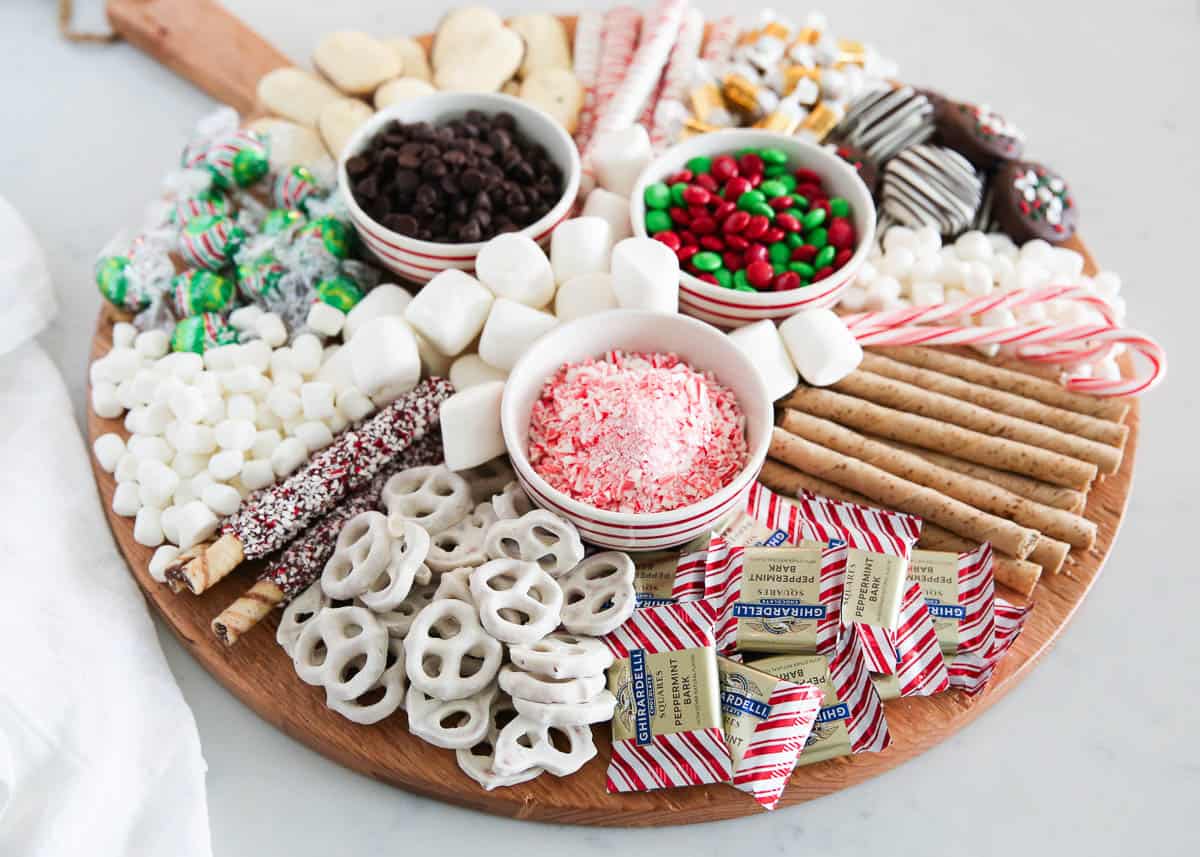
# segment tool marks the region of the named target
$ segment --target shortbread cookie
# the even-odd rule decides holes
[[[520,65],[525,48],[522,38],[504,25],[496,13],[482,7],[464,7],[446,15],[435,36],[432,55],[435,84],[439,90],[465,92],[496,92],[513,77]]]
[[[364,33],[356,31],[341,31],[327,34],[318,44],[314,52],[313,60],[319,71],[346,95],[361,96],[369,94],[386,81],[399,77],[402,72],[402,65],[395,52],[383,43]]]
[[[572,68],[571,52],[565,27],[557,16],[545,13],[520,15],[513,18],[508,22],[508,27],[521,36],[525,44],[525,53],[519,69],[519,76],[525,81],[534,73],[547,69],[561,69],[568,70]]]
[[[322,109],[318,121],[318,128],[322,138],[334,159],[340,157],[346,144],[361,125],[371,118],[374,112],[370,106],[354,98],[343,98],[328,104]]]
[[[519,91],[519,98],[543,110],[561,124],[572,135],[578,127],[579,117],[584,103],[585,91],[572,71],[566,68],[546,67],[536,70],[524,78]]]
[[[435,93],[435,88],[427,81],[414,77],[402,77],[385,83],[375,91],[373,99],[374,105],[378,111],[397,103]]]
[[[257,86],[258,100],[269,113],[295,122],[305,126],[316,127],[321,113],[327,105],[338,101],[343,97],[336,89],[314,75],[298,68],[290,67],[273,70],[259,79]]]
[[[428,82],[432,80],[432,74],[425,49],[414,39],[407,37],[400,37],[382,40],[384,44],[390,49],[400,62],[401,66],[401,76],[408,78],[413,78]]]

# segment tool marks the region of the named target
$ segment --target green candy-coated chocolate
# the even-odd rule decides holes
[[[789,270],[800,275],[802,279],[806,278],[811,279],[815,270],[811,264],[799,261],[795,261],[788,264]]]
[[[722,260],[719,254],[709,251],[702,251],[692,256],[692,263],[695,268],[703,272],[712,272],[718,269],[722,264]]]
[[[793,249],[804,244],[804,238],[802,234],[797,232],[789,233],[785,236],[785,241],[789,247]]]
[[[713,275],[721,286],[729,289],[733,283],[733,276],[729,270],[723,267],[721,267],[712,272]]]
[[[822,228],[817,228],[805,233],[805,243],[810,244],[818,248],[822,248],[826,246],[828,242],[828,234],[826,229]]]
[[[750,211],[750,207],[752,206],[765,204],[765,196],[759,190],[750,190],[744,192],[738,197],[737,204],[738,208],[745,211]]]
[[[787,191],[786,187],[780,182],[773,180],[769,180],[761,183],[758,189],[767,199],[772,199],[786,195]]]
[[[831,245],[824,245],[818,252],[814,259],[814,268],[819,269],[831,265],[836,255],[836,249]]]
[[[674,206],[686,207],[686,202],[684,198],[684,192],[688,186],[686,183],[678,182],[670,186],[671,202]]]
[[[733,281],[735,290],[742,291],[756,291],[753,287],[749,285],[746,273],[744,269],[740,269],[733,274]]]
[[[768,245],[768,257],[773,264],[787,263],[790,259],[791,249],[785,241],[780,241]]]
[[[821,225],[826,220],[826,211],[822,208],[813,208],[804,215],[802,222],[803,228],[807,230],[813,229]]]
[[[748,205],[744,210],[753,215],[760,215],[772,220],[774,219],[776,212],[769,204],[764,202]]]
[[[645,219],[646,230],[652,235],[665,231],[670,230],[672,226],[672,222],[670,217],[665,210],[658,209],[653,209],[646,212]]]
[[[845,217],[849,215],[850,211],[850,207],[848,201],[843,198],[837,197],[829,199],[831,212],[834,217]]]
[[[665,209],[669,207],[671,203],[671,190],[665,183],[657,182],[647,186],[644,192],[644,200],[645,204],[648,209]]]
[[[787,189],[787,192],[790,193],[796,189],[797,182],[794,176],[789,172],[784,172],[777,180],[784,184]]]
[[[760,149],[759,154],[765,164],[769,166],[777,166],[786,165],[788,158],[786,152],[781,149],[772,147]]]
[[[706,156],[699,156],[689,159],[686,163],[686,168],[696,174],[702,174],[707,173],[711,170],[712,164],[712,159]]]

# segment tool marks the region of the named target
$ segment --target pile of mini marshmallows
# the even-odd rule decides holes
[[[1106,271],[1090,277],[1083,273],[1084,259],[1078,252],[1034,239],[1018,247],[1006,234],[969,231],[944,247],[937,231],[931,227],[915,229],[895,225],[889,228],[841,297],[840,308],[849,312],[891,310],[913,306],[961,303],[991,294],[1023,291],[1049,285],[1079,285],[1109,302],[1119,323],[1124,321],[1126,310],[1118,274]],[[1010,326],[1029,323],[1091,324],[1104,322],[1100,312],[1078,301],[1060,299],[1029,304],[1013,310],[1003,309],[957,319],[962,326]],[[1075,366],[1070,373],[1076,377],[1120,378],[1120,370],[1115,361],[1123,349],[1118,347],[1111,356],[1093,365]],[[991,357],[999,353],[1000,345],[979,346]]]

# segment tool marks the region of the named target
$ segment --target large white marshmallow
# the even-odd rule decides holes
[[[415,334],[418,350],[421,360],[423,377],[445,377],[455,356],[444,354],[434,347],[430,341],[416,332]]]
[[[500,406],[505,384],[501,381],[492,381],[457,392],[444,401],[440,410],[440,421],[446,467],[458,471],[477,466],[506,452],[500,422]]]
[[[441,354],[453,357],[460,353],[481,331],[493,301],[493,294],[476,279],[463,271],[451,269],[443,271],[431,279],[406,307],[404,314],[405,320]]]
[[[477,354],[464,354],[456,359],[451,365],[449,371],[449,379],[455,390],[460,391],[479,384],[494,381],[504,381],[507,377],[507,373],[488,364]]]
[[[830,309],[811,309],[795,314],[780,325],[779,333],[799,374],[810,384],[817,386],[828,386],[844,378],[862,362],[863,349],[841,319]]]
[[[603,188],[596,188],[588,194],[581,215],[585,217],[593,216],[603,218],[610,226],[611,240],[615,243],[632,235],[629,200],[624,196],[612,192]]]
[[[217,517],[207,505],[199,500],[192,500],[182,507],[176,515],[176,526],[180,548],[185,550],[208,539],[215,534],[219,522]]]
[[[555,229],[551,241],[551,264],[556,282],[561,284],[574,277],[584,274],[609,271],[609,258],[612,246],[611,233],[608,222],[598,217],[581,217],[564,221]]]
[[[412,300],[412,295],[402,287],[392,284],[380,284],[366,295],[347,315],[342,331],[343,340],[349,342],[366,323],[376,318],[387,316],[402,316],[405,309]]]
[[[353,341],[344,348],[350,351],[353,382],[354,386],[371,398],[378,406],[387,403],[412,389],[420,379],[421,360],[416,339],[409,325],[400,316],[388,315],[370,320],[359,329]]]
[[[788,353],[783,340],[773,320],[766,319],[735,329],[728,334],[730,339],[752,362],[762,378],[772,402],[790,393],[798,385],[798,373]]]
[[[636,124],[623,129],[608,132],[601,135],[595,140],[592,153],[592,162],[598,184],[603,188],[627,198],[631,195],[638,178],[653,157],[653,152],[648,133],[642,125]]]
[[[612,275],[606,272],[598,272],[590,274],[583,274],[572,278],[561,285],[555,297],[555,313],[560,321],[564,322],[584,316],[617,308],[618,304],[613,288]]]
[[[507,233],[496,236],[484,244],[476,258],[476,276],[498,298],[506,298],[531,307],[543,307],[554,297],[555,279],[550,262],[540,246],[529,236],[518,233]]]
[[[674,252],[663,243],[650,238],[635,237],[622,240],[612,250],[612,286],[618,305],[623,308],[641,309],[667,313],[678,313],[679,282],[680,272],[678,259]]]
[[[338,392],[354,386],[354,381],[351,346],[347,345],[338,349],[323,362],[315,377],[315,380],[329,384]],[[280,369],[281,374],[291,370]]]
[[[499,298],[494,303],[480,338],[479,355],[484,361],[492,366],[505,371],[511,371],[519,358],[534,342],[556,325],[557,320],[554,316],[505,298]]]

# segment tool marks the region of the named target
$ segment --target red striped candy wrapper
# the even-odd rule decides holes
[[[638,611],[617,630],[602,639],[617,659],[608,672],[608,687],[617,700],[612,722],[612,755],[606,786],[609,793],[652,790],[730,781],[732,774],[731,755],[724,736],[719,694],[719,681],[712,629],[712,612],[703,601],[645,608]]]
[[[634,585],[638,607],[648,607],[699,600],[705,596],[705,569],[710,536],[704,535],[676,550],[639,552],[632,554],[635,565]]]
[[[975,696],[984,689],[994,673],[996,667],[1012,646],[1021,632],[1033,605],[1025,607],[1016,606],[997,596],[995,600],[995,635],[993,645],[986,655],[974,654],[960,654],[951,659],[948,669],[951,687],[962,690],[969,696]]]
[[[821,708],[797,764],[806,765],[841,756],[869,752],[881,752],[889,746],[891,740],[881,700],[873,685],[861,647],[855,635],[846,634],[839,640],[834,655],[780,655],[751,662],[754,668],[796,684],[812,684],[824,692]]]
[[[575,137],[578,147],[582,149],[590,138],[596,117],[597,88],[604,30],[604,15],[591,9],[582,11],[577,18],[573,50],[574,73],[584,92],[584,99],[577,126]]]
[[[721,702],[726,740],[731,752],[733,767],[732,785],[749,794],[768,811],[774,809],[778,803],[818,717],[824,692],[813,684],[796,684],[725,658],[718,658],[721,687]]]
[[[887,691],[880,691],[885,698],[908,696],[926,696],[946,691],[950,686],[947,668],[938,643],[938,638],[920,585],[914,580],[908,580],[897,626],[894,631],[862,623],[852,625],[851,632],[861,640],[873,670],[880,674],[880,680]]]
[[[914,550],[910,563],[909,576],[918,582],[932,618],[942,653],[947,656],[962,654],[985,654],[991,650],[995,637],[995,590],[993,570],[993,552],[990,544],[984,543],[972,551],[961,553]]]

